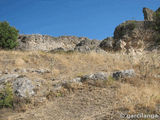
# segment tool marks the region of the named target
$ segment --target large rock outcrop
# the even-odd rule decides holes
[[[130,20],[123,23],[119,25],[115,28],[114,35],[113,37],[109,37],[105,39],[101,42],[99,46],[104,50],[107,51],[122,51],[127,53],[134,52],[141,52],[144,50],[151,50],[158,49],[159,47],[159,45],[157,43],[157,37],[156,39],[157,33],[153,27],[154,26],[153,15],[154,12],[152,10],[145,8],[143,9],[144,15],[144,17],[145,21],[140,21]]]
[[[71,49],[73,50],[76,45],[77,44],[81,41],[84,40],[89,39],[84,37],[66,36],[54,37],[46,35],[34,34],[32,35],[20,35],[18,40],[19,42],[19,47],[18,45],[17,49],[26,50],[39,50],[48,51],[58,48],[62,48],[67,50],[71,50]]]
[[[62,52],[68,52],[73,51],[82,52],[84,53],[93,51],[101,53],[104,52],[99,46],[99,45],[101,41],[97,40],[91,40],[85,37],[66,36],[54,37],[46,35],[34,34],[36,35],[20,35],[18,40],[19,42],[19,46],[15,49],[26,50],[34,50],[49,51],[53,53]]]
[[[123,50],[125,52],[129,52],[137,50],[139,50],[141,51],[149,49],[152,46],[154,46],[156,40],[152,40],[154,39],[153,37],[156,32],[152,29],[149,28],[149,25],[150,27],[152,23],[148,21],[149,22],[139,21],[127,21],[117,26],[114,32],[114,37],[111,37],[107,38],[100,43],[100,47],[105,50],[108,51],[118,51]]]
[[[155,41],[153,37],[155,33],[155,29],[154,31],[151,27],[151,30],[149,26],[152,26],[152,24],[151,22],[137,21],[127,21],[117,26],[114,32],[114,50],[123,50],[127,52],[130,52],[130,50],[139,50],[137,49],[145,50],[149,48],[151,46],[155,44]]]
[[[17,49],[26,50],[34,50],[51,51],[56,52],[60,50],[61,51],[67,51],[74,50],[80,52],[86,52],[94,50],[96,51],[100,50],[99,45],[100,41],[96,40],[91,40],[85,37],[66,36],[54,37],[46,35],[34,34],[36,35],[20,35],[18,40],[19,42],[19,47],[18,45]]]

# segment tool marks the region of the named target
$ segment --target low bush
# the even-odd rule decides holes
[[[4,89],[0,92],[0,108],[9,107],[13,107],[13,92],[12,88],[10,84],[7,84]]]

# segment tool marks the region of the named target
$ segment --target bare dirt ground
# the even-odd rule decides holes
[[[13,120],[109,120],[118,120],[119,118],[119,114],[114,111],[113,107],[115,103],[114,89],[112,88],[102,88],[90,86],[89,86],[86,88],[80,89],[63,97],[59,97],[54,99],[54,100],[49,102],[45,105],[42,106],[37,109],[31,110],[24,113],[20,113],[7,118]]]
[[[113,85],[109,86],[107,86],[104,88],[92,86],[84,85],[76,90],[71,92],[64,96],[62,96],[56,97],[46,103],[38,108],[28,110],[27,112],[15,113],[14,111],[10,111],[4,110],[2,111],[0,116],[1,120],[119,120],[120,118],[120,114],[116,111],[114,110],[114,106],[116,102],[118,102],[115,97],[116,91],[117,88]]]

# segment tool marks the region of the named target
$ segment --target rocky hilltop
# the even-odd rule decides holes
[[[95,47],[95,50],[101,49],[97,47],[100,45],[100,41],[98,40],[91,40],[85,37],[67,36],[54,37],[46,35],[34,34],[32,35],[19,35],[19,40],[18,38],[19,43],[19,47],[18,45],[17,49],[24,50],[37,50],[48,51],[52,51],[52,52],[61,50],[62,51],[68,51],[73,50],[83,52],[93,50]]]
[[[54,37],[46,35],[34,34],[32,35],[20,35],[19,38],[19,42],[20,44],[18,48],[24,50],[45,50],[43,51],[51,50],[53,49],[62,47],[66,49],[71,49],[78,43],[82,40],[86,39],[88,38],[80,38],[72,36],[69,37],[69,36]]]
[[[156,50],[160,48],[160,46],[157,42],[157,38],[158,34],[153,28],[154,25],[153,18],[154,11],[153,11],[148,8],[143,8],[144,17],[144,21],[138,21],[132,20],[126,21],[115,28],[114,35],[113,37],[109,37],[105,39],[100,43],[100,47],[106,51],[119,51],[121,50],[128,53],[130,52],[134,52],[146,50]]]
[[[54,37],[46,35],[35,34],[31,35],[20,35],[18,41],[19,41],[19,45],[16,49],[27,50],[35,50],[50,51],[54,52],[61,51],[72,51],[87,52],[92,51],[101,52],[105,52],[102,50],[109,51],[121,51],[129,53],[130,52],[134,52],[146,50],[152,50],[159,49],[160,44],[157,44],[157,40],[156,35],[157,37],[157,33],[153,28],[154,23],[153,21],[153,17],[154,11],[153,11],[148,8],[143,8],[144,20],[145,21],[140,21],[132,20],[126,21],[115,28],[114,35],[113,37],[109,37],[103,40],[104,41],[96,40],[91,40],[85,37],[67,36]]]
[[[104,40],[100,43],[100,47],[105,50],[108,51],[121,51],[121,50],[128,53],[128,52],[148,50],[152,50],[157,48],[158,47],[156,43],[157,43],[156,38],[154,38],[156,35],[156,31],[152,29],[150,29],[150,26],[152,26],[152,22],[148,21],[127,21],[117,26],[114,32],[114,37],[109,37]]]

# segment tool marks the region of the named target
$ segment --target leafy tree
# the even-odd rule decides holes
[[[0,48],[8,49],[12,49],[18,45],[18,42],[17,42],[19,31],[14,27],[10,26],[8,22],[4,21],[5,22],[0,22]]]

